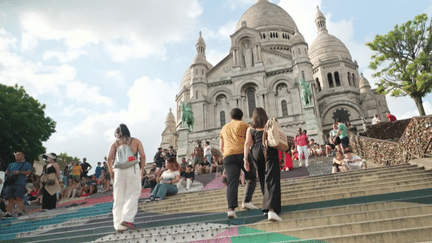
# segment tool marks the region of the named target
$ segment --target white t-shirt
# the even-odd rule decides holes
[[[210,145],[204,148],[204,156],[211,155],[211,149]]]
[[[180,175],[179,171],[172,171],[166,170],[168,171],[164,171],[161,176],[162,177],[162,181],[167,181],[174,180],[178,174],[179,177]]]
[[[380,122],[380,119],[376,117],[373,117],[372,122],[373,126],[374,125]]]

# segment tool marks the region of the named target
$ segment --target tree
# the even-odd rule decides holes
[[[61,152],[58,156],[57,154],[57,162],[59,165],[62,170],[66,165],[70,165],[73,162],[80,162],[80,159],[76,157],[68,156],[66,152],[62,153]]]
[[[0,84],[0,158],[9,163],[15,161],[13,153],[19,151],[26,153],[26,161],[30,162],[38,158],[40,154],[45,153],[46,149],[41,143],[47,140],[55,131],[56,122],[49,117],[45,116],[44,110],[46,106],[40,103],[26,92],[22,86],[15,85],[14,87]]]
[[[396,25],[393,30],[384,35],[377,35],[373,41],[365,44],[374,52],[369,67],[374,70],[378,71],[372,76],[381,78],[377,86],[377,92],[381,94],[390,94],[395,97],[409,96],[414,100],[420,115],[425,116],[422,98],[432,91],[432,18],[428,25],[428,18],[426,14],[417,15],[414,20],[404,23],[400,26]],[[378,70],[378,66],[386,66],[379,70]]]

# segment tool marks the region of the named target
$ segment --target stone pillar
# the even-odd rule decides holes
[[[181,124],[177,132],[178,134],[178,138],[177,143],[178,147],[177,154],[177,159],[182,157],[186,157],[188,152],[187,150],[188,146],[188,135],[189,131],[188,131],[187,127],[182,124]]]

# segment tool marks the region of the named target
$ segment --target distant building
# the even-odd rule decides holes
[[[167,117],[166,128],[162,135],[162,145],[174,145],[180,157],[190,153],[196,145],[196,141],[209,141],[213,149],[219,149],[219,135],[221,127],[230,121],[229,112],[238,106],[244,113],[244,121],[251,122],[252,110],[256,107],[263,107],[270,117],[277,117],[287,135],[294,136],[298,127],[308,130],[308,135],[320,144],[324,143],[333,122],[338,117],[351,122],[354,130],[363,131],[361,117],[370,123],[374,114],[378,113],[384,120],[384,114],[388,109],[385,97],[372,90],[368,81],[359,74],[357,62],[353,60],[348,49],[338,38],[329,34],[326,25],[326,18],[318,8],[315,20],[318,33],[310,48],[291,17],[284,9],[266,0],[258,0],[241,17],[231,38],[231,47],[226,57],[213,67],[206,59],[206,45],[201,33],[196,44],[196,55],[191,65],[187,69],[182,79],[180,91],[176,97],[177,109],[177,120],[174,133],[171,112]],[[191,106],[195,121],[193,132],[189,132],[181,122],[181,101]],[[306,106],[302,100],[302,90],[299,84],[300,78],[309,83],[313,96],[312,103]]]

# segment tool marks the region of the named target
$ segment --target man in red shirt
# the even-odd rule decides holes
[[[301,168],[302,164],[302,153],[304,154],[306,166],[307,167],[309,166],[308,161],[308,136],[304,133],[303,133],[301,128],[298,128],[298,133],[295,138],[294,140],[297,146],[297,150],[299,155],[299,165]]]
[[[389,112],[385,113],[387,114],[387,117],[388,121],[393,122],[397,121],[396,117]]]

